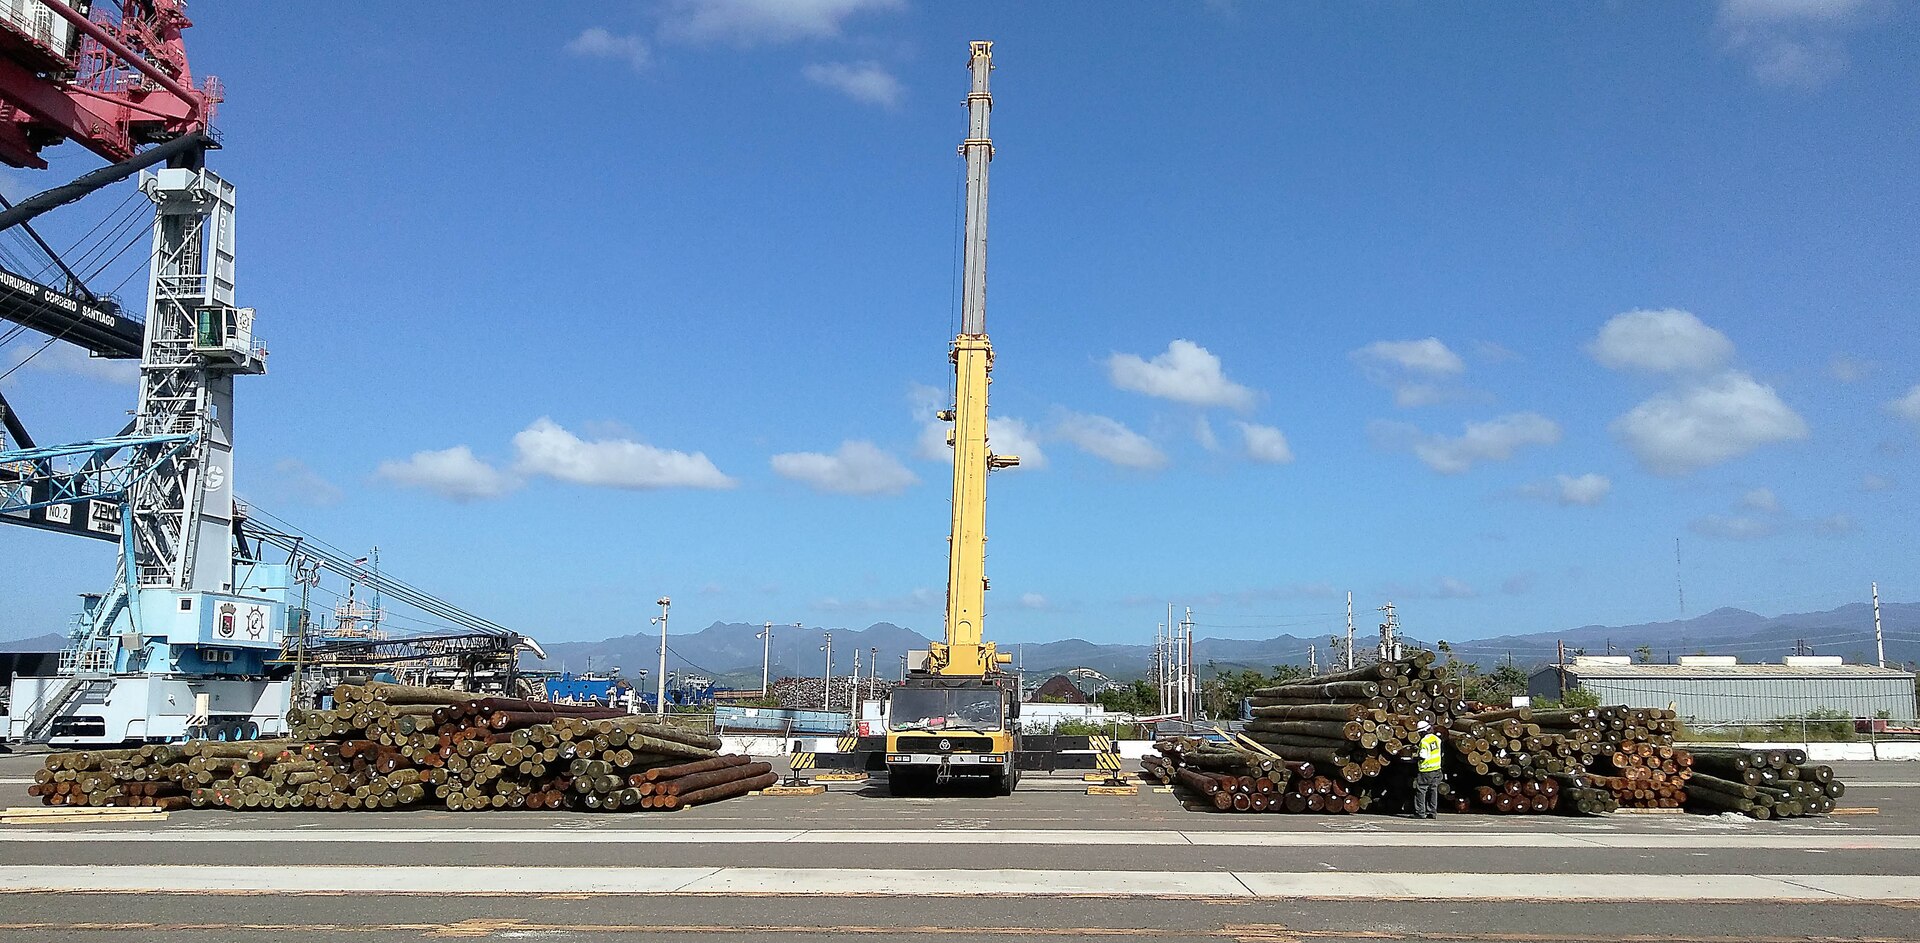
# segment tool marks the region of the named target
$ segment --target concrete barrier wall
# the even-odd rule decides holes
[[[1920,741],[1880,741],[1876,742],[1785,742],[1715,743],[1702,745],[1737,747],[1743,749],[1762,750],[1804,749],[1807,753],[1809,762],[1816,763],[1867,761],[1920,761]],[[1689,744],[1676,744],[1683,748]]]
[[[779,737],[723,735],[721,752],[743,754],[761,757],[785,755],[792,742]],[[833,749],[833,742],[830,738],[827,742],[827,749]],[[798,738],[812,743],[819,738]]]
[[[1772,749],[1805,749],[1810,762],[1821,763],[1865,761],[1920,761],[1920,741],[1881,741],[1877,742],[1750,743],[1715,743],[1710,745],[1759,750]],[[786,755],[793,740],[800,740],[804,749],[820,752],[834,752],[838,749],[836,737],[801,737],[791,738],[724,735],[723,752],[744,753],[756,756]],[[1115,743],[1118,751],[1125,760],[1137,760],[1153,750],[1153,740],[1122,740]]]

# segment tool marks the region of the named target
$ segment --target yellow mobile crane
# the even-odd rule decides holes
[[[952,426],[947,441],[954,448],[945,639],[932,644],[924,659],[890,695],[885,755],[891,789],[897,794],[958,777],[989,777],[1003,794],[1011,794],[1017,782],[1019,690],[1016,680],[1000,668],[1012,660],[984,638],[986,485],[990,470],[1018,465],[1018,457],[992,454],[988,437],[988,393],[994,354],[985,327],[988,168],[994,152],[989,138],[991,42],[970,43],[969,134],[959,148],[967,167],[962,325],[951,346],[954,379],[952,405],[937,415]]]

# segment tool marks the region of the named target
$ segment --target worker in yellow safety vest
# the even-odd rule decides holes
[[[1440,736],[1426,720],[1417,725],[1420,733],[1417,755],[1418,763],[1414,786],[1414,818],[1433,819],[1436,815],[1442,778],[1442,745]]]

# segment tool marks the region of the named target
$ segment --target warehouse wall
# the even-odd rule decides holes
[[[1820,710],[1837,711],[1851,717],[1872,717],[1882,710],[1897,720],[1917,717],[1913,684],[1909,678],[1720,676],[1716,677],[1616,678],[1584,676],[1575,667],[1567,669],[1569,687],[1577,686],[1596,695],[1602,704],[1623,704],[1636,707],[1665,707],[1672,703],[1683,718],[1706,722],[1761,721],[1797,716]],[[1558,685],[1553,670],[1536,673],[1530,680],[1530,689],[1536,697],[1555,697]]]

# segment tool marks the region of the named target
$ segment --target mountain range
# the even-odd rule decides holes
[[[1589,625],[1560,631],[1495,637],[1451,644],[1455,657],[1487,668],[1509,659],[1525,667],[1552,663],[1564,642],[1568,654],[1632,654],[1640,645],[1649,648],[1655,662],[1699,653],[1735,655],[1744,662],[1777,661],[1804,641],[1814,654],[1840,655],[1850,662],[1871,663],[1875,657],[1872,608],[1865,604],[1849,604],[1829,611],[1768,616],[1726,607],[1689,619],[1624,626]],[[758,684],[762,654],[757,625],[717,622],[696,632],[669,638],[668,671],[690,670],[737,687]],[[1030,678],[1086,666],[1119,681],[1145,676],[1152,646],[1069,639],[1042,643],[1013,643],[1003,647]],[[1326,637],[1283,635],[1259,640],[1200,638],[1194,642],[1194,659],[1203,671],[1251,669],[1268,671],[1281,664],[1306,665],[1309,646],[1315,646],[1323,669],[1338,657]],[[525,666],[578,672],[619,667],[629,677],[639,677],[639,669],[657,670],[659,636],[635,634],[591,642],[548,643],[546,663],[528,661]],[[842,675],[852,672],[851,651],[860,650],[865,674],[876,650],[880,674],[896,677],[906,651],[926,648],[930,640],[917,631],[881,621],[863,630],[833,629],[833,672]],[[817,676],[826,668],[822,629],[775,626],[769,653],[770,677]],[[1920,603],[1882,603],[1882,615],[1888,664],[1920,662]],[[1355,639],[1362,652],[1377,645],[1377,634],[1370,631]],[[1432,647],[1438,640],[1407,635],[1406,644]]]
[[[1563,642],[1568,654],[1630,654],[1641,645],[1649,648],[1655,662],[1696,653],[1734,655],[1744,662],[1777,661],[1803,642],[1816,654],[1839,655],[1856,664],[1875,660],[1872,607],[1853,603],[1829,611],[1768,616],[1726,607],[1689,619],[1624,626],[1589,625],[1557,631],[1496,637],[1451,644],[1456,657],[1488,668],[1508,658],[1525,668],[1553,662]],[[668,670],[709,676],[730,687],[753,687],[759,683],[762,651],[759,625],[716,622],[700,630],[669,637]],[[1079,667],[1091,668],[1117,681],[1144,677],[1152,646],[1068,639],[1042,643],[1013,643],[1004,648],[1031,679]],[[1314,646],[1323,669],[1339,658],[1326,637],[1281,635],[1259,640],[1200,638],[1194,642],[1194,659],[1203,672],[1253,669],[1265,672],[1283,664],[1306,666],[1309,646]],[[591,642],[547,643],[548,660],[524,659],[525,668],[576,672],[619,670],[630,679],[658,671],[659,636],[634,633]],[[832,629],[832,671],[839,676],[853,671],[853,652],[860,651],[863,675],[876,663],[882,676],[898,676],[904,654],[929,647],[930,639],[913,630],[881,621],[861,630]],[[827,667],[823,629],[775,625],[768,650],[770,678],[820,675]],[[1882,603],[1882,615],[1888,664],[1920,662],[1920,603]],[[0,642],[0,651],[56,651],[65,643],[63,635]],[[1370,630],[1355,640],[1363,652],[1377,645],[1377,635]],[[1431,647],[1437,640],[1407,635],[1407,644]]]

